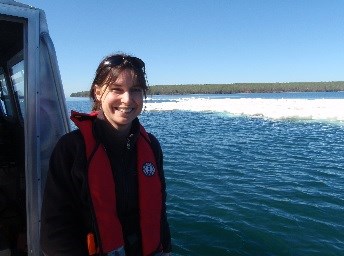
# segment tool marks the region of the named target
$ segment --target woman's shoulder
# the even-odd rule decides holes
[[[59,142],[63,143],[74,142],[79,141],[83,139],[82,136],[82,135],[79,129],[75,129],[77,130],[74,130],[63,135],[59,140]]]
[[[148,136],[150,140],[150,143],[156,157],[159,158],[162,154],[162,150],[159,140],[151,133],[147,132]]]
[[[158,139],[156,138],[154,134],[151,133],[146,131],[147,134],[149,138],[150,142],[153,146],[157,146],[160,147],[160,143]]]
[[[56,145],[55,149],[60,150],[67,151],[65,152],[70,152],[71,150],[75,151],[75,149],[80,147],[84,147],[84,143],[82,135],[80,131],[80,130],[77,129],[63,135],[58,141]]]
[[[78,130],[74,130],[74,131],[64,134],[58,141],[55,146],[50,159],[52,164],[57,165],[63,164],[67,166],[71,166],[77,164],[81,166],[82,162],[85,162],[86,155],[85,154],[85,144],[81,132]]]
[[[159,141],[154,134],[147,132],[147,133],[152,144],[159,145],[160,147],[160,142]]]

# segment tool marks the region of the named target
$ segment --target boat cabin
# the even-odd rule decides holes
[[[56,142],[62,135],[70,130],[65,99],[53,43],[49,35],[46,19],[43,11],[11,0],[0,0],[0,255],[41,255],[39,242],[40,214],[43,190],[48,169],[49,157]]]

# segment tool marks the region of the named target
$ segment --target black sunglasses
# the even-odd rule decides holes
[[[121,65],[129,63],[128,64],[135,68],[142,69],[144,73],[145,71],[145,64],[141,59],[136,57],[119,55],[115,55],[108,58],[103,62],[103,68],[104,66],[108,66],[112,67]]]

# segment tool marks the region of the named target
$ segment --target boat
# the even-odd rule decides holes
[[[15,255],[42,255],[39,240],[41,202],[48,169],[49,159],[54,146],[60,137],[71,130],[67,110],[55,49],[49,33],[46,17],[43,10],[11,0],[0,0],[0,140],[0,256]]]

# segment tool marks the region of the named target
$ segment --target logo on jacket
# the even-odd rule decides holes
[[[155,168],[153,164],[149,162],[148,162],[144,164],[142,168],[142,170],[146,176],[153,176],[155,173]]]

